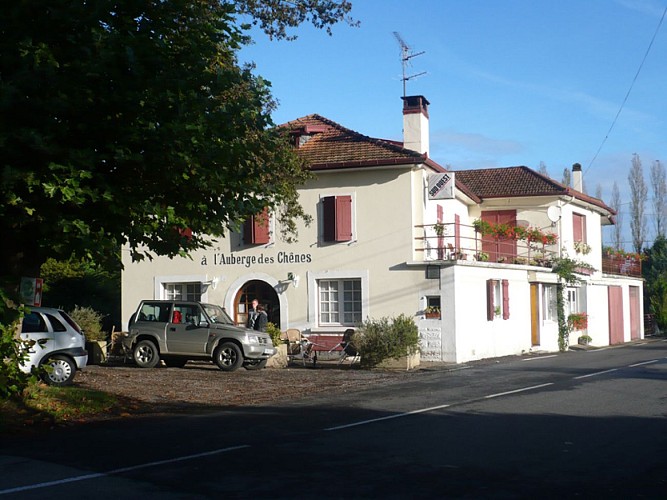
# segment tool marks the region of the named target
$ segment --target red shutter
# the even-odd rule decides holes
[[[494,295],[494,280],[490,279],[486,281],[487,297],[487,321],[493,321],[495,316]]]
[[[574,213],[573,216],[573,241],[586,243],[586,229],[585,216],[580,214]]]
[[[323,230],[323,241],[335,241],[336,231],[336,201],[334,196],[330,196],[322,198]]]
[[[340,196],[336,197],[336,234],[335,241],[350,241],[352,238],[352,199],[350,195]]]
[[[265,208],[262,213],[251,217],[246,220],[243,227],[243,236],[245,244],[266,244],[270,242],[270,220],[268,210],[268,208]]]
[[[253,232],[254,234],[253,243],[258,244],[266,244],[270,242],[270,219],[269,215],[268,208],[265,208],[262,213],[257,215],[253,217]]]
[[[502,311],[503,319],[505,320],[509,319],[510,315],[509,300],[509,285],[508,280],[502,280],[501,285],[502,283],[502,293],[503,295],[502,300],[503,302],[502,307]]]

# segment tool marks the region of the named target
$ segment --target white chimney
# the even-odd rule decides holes
[[[572,188],[580,192],[583,192],[583,183],[582,168],[579,163],[575,163],[572,167]]]
[[[428,156],[429,148],[429,122],[428,107],[429,103],[424,96],[408,96],[403,98],[403,125],[404,147]]]

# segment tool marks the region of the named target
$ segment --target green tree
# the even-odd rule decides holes
[[[13,299],[21,275],[36,276],[46,259],[84,258],[103,266],[118,264],[120,247],[126,245],[134,259],[181,255],[212,244],[207,236],[220,237],[230,228],[267,207],[275,208],[283,236],[288,240],[296,236],[296,220],[307,218],[298,202],[297,187],[308,178],[307,171],[293,149],[286,131],[274,126],[270,114],[274,106],[269,83],[253,73],[252,66],[239,66],[236,52],[251,40],[244,31],[255,21],[271,37],[292,38],[286,30],[306,21],[325,29],[342,20],[353,23],[348,16],[351,6],[347,0],[57,0],[50,2],[29,0],[5,3],[0,18],[0,147],[2,151],[0,194],[0,231],[7,236],[0,247],[0,288],[2,325],[11,325],[19,315]],[[1,330],[3,341],[12,333],[9,327]],[[0,360],[8,354],[3,348]]]
[[[269,83],[238,64],[236,51],[250,40],[238,15],[256,16],[264,29],[275,36],[285,36],[285,29],[306,19],[324,28],[345,17],[350,7],[347,1],[313,0],[295,2],[188,0],[55,1],[48,4],[30,0],[7,4],[0,19],[0,107],[2,119],[0,142],[3,152],[0,227],[11,236],[0,251],[5,270],[16,276],[27,270],[33,275],[45,258],[93,257],[99,261],[116,260],[120,246],[127,244],[135,260],[154,254],[172,256],[208,245],[204,235],[223,236],[225,230],[268,206],[277,208],[285,238],[295,237],[295,220],[305,215],[298,203],[296,188],[308,177],[283,130],[272,126],[270,114],[273,104]]]
[[[643,168],[640,158],[638,154],[633,154],[631,170],[628,176],[628,180],[630,188],[631,198],[630,215],[631,213],[630,225],[634,251],[640,254],[646,237],[646,226],[645,209],[647,198],[648,189],[644,180]]]
[[[645,310],[653,314],[657,325],[663,332],[667,327],[667,239],[662,234],[656,237],[652,246],[645,253],[645,260],[642,264],[642,275],[645,280],[644,293]]]

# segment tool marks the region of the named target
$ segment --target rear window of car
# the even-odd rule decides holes
[[[63,311],[58,311],[61,315],[74,330],[81,334],[83,333],[80,327],[68,314]]]
[[[67,330],[65,326],[61,321],[54,316],[50,314],[46,313],[46,316],[52,325],[53,331],[58,332],[66,331]]]
[[[170,313],[171,303],[144,303],[142,306],[136,319],[138,321],[146,321],[167,323],[170,318]]]

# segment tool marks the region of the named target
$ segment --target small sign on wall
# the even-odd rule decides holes
[[[428,196],[429,200],[454,199],[455,174],[452,172],[445,172],[447,173],[430,174],[428,178]]]

